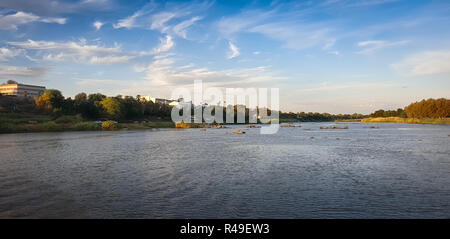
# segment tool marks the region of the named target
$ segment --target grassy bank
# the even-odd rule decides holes
[[[366,123],[403,123],[424,124],[450,124],[450,118],[440,119],[424,118],[420,119],[414,118],[410,118],[390,117],[378,117],[376,118],[366,118],[361,120],[361,122]]]
[[[333,122],[360,122],[363,120],[361,119],[349,119],[345,120],[336,120]]]
[[[63,116],[55,118],[45,115],[24,114],[6,113],[0,113],[0,133],[15,133],[38,132],[47,132],[70,131],[86,131],[107,130],[111,130],[111,128],[102,127],[101,123],[93,121],[85,121],[79,116]],[[115,123],[112,128],[114,130],[128,129],[132,130],[139,129],[164,128],[174,128],[174,123],[170,121],[146,121],[148,122],[136,123]]]

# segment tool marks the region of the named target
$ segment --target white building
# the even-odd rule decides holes
[[[5,95],[21,97],[37,97],[41,96],[44,92],[46,88],[42,86],[38,86],[21,84],[15,83],[17,84],[1,84],[0,87],[0,94]]]

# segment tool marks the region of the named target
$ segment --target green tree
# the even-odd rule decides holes
[[[64,104],[64,98],[60,91],[59,90],[51,89],[47,89],[49,90],[45,90],[43,94],[39,97],[35,98],[35,102],[38,109],[46,111],[53,112],[61,111]]]
[[[124,116],[124,112],[122,102],[121,104],[120,99],[113,97],[108,97],[104,99],[100,102],[100,103],[103,108],[106,115],[106,116],[116,120],[120,119]]]

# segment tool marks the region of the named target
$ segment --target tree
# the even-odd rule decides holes
[[[87,101],[87,97],[86,93],[83,92],[78,94],[75,96],[75,101],[81,102],[86,101]]]
[[[124,115],[123,110],[123,106],[119,99],[114,97],[108,97],[104,99],[100,102],[105,112],[106,116],[116,120],[121,119]]]
[[[99,102],[106,98],[106,96],[100,93],[97,93],[93,94],[89,94],[88,99],[89,101],[93,102],[97,101]]]
[[[61,111],[64,103],[64,98],[60,91],[58,90],[53,89],[49,89],[44,91],[44,94],[37,98],[35,98],[35,101],[37,108],[46,111],[53,112]]]
[[[13,80],[7,80],[6,84],[17,84],[19,83]]]

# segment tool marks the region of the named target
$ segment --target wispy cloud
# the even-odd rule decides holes
[[[70,1],[40,0],[36,1],[24,0],[2,0],[0,3],[1,8],[15,9],[20,11],[31,12],[38,14],[51,15],[59,14],[64,13],[86,12],[99,11],[103,11],[112,9],[115,5],[113,1],[107,0],[86,0]]]
[[[227,42],[229,43],[229,47],[230,51],[229,50],[227,58],[230,59],[234,58],[240,55],[239,49],[231,42]]]
[[[167,56],[155,56],[152,63],[145,67],[136,67],[136,71],[139,72],[145,73],[147,80],[158,86],[182,86],[191,85],[196,80],[202,80],[205,85],[219,87],[232,86],[237,87],[245,85],[260,84],[263,82],[272,82],[285,79],[286,78],[276,76],[270,71],[268,67],[257,67],[222,70],[211,70],[207,68],[194,68],[194,65],[182,66],[176,66],[176,61],[173,57]]]
[[[201,17],[197,16],[195,16],[190,19],[183,21],[180,23],[175,25],[172,29],[174,33],[174,34],[186,39],[187,37],[187,29],[191,26],[196,22],[202,19]]]
[[[450,51],[424,51],[409,56],[404,59],[400,62],[392,65],[394,68],[402,72],[418,76],[423,75],[448,74],[450,74]]]
[[[327,0],[320,4],[323,6],[346,7],[355,7],[372,6],[390,3],[401,1],[402,0]]]
[[[141,16],[141,13],[139,12],[135,13],[133,15],[123,19],[120,19],[117,24],[113,24],[113,27],[117,29],[120,28],[125,28],[129,29],[133,28],[138,27],[137,22],[136,24],[136,19]]]
[[[18,26],[27,24],[35,22],[51,23],[64,24],[66,23],[66,18],[45,17],[41,17],[33,14],[20,11],[17,12],[12,14],[6,15],[0,15],[0,30],[17,30]]]
[[[166,35],[165,39],[161,39],[161,41],[160,45],[156,48],[155,48],[154,52],[158,54],[159,53],[168,51],[173,48],[175,44],[174,43],[171,36],[167,35]]]
[[[46,67],[33,67],[13,66],[0,66],[0,79],[7,79],[19,77],[28,78],[34,78],[43,76],[48,70],[48,68]]]
[[[36,51],[37,56],[42,53],[43,55],[41,59],[47,61],[73,61],[79,63],[104,64],[110,64],[123,63],[135,57],[134,55],[127,54],[123,52],[120,46],[109,47],[93,44],[87,44],[86,40],[82,39],[78,42],[71,41],[67,42],[37,41],[30,40],[22,42],[8,42],[8,44],[17,47],[27,50]]]
[[[139,54],[140,56],[155,55],[166,52],[172,49],[175,45],[175,44],[171,36],[170,35],[166,35],[165,38],[160,38],[160,44],[151,51],[141,51]]]
[[[336,41],[335,37],[331,36],[332,30],[326,23],[312,23],[302,20],[302,13],[298,13],[299,10],[297,6],[293,6],[290,10],[279,8],[275,8],[268,10],[245,10],[238,14],[233,16],[225,17],[218,21],[217,26],[220,33],[229,39],[234,37],[234,35],[247,32],[260,34],[272,39],[279,41],[287,48],[298,49],[305,49],[315,47],[322,47],[328,44],[327,48],[331,48]]]
[[[203,17],[196,15],[206,11],[212,4],[211,2],[205,1],[200,3],[196,2],[192,3],[180,4],[175,5],[167,3],[161,5],[157,3],[153,2],[147,4],[131,15],[118,21],[118,22],[112,26],[117,29],[122,28],[132,29],[133,28],[139,28],[155,30],[165,34],[187,38],[187,30],[198,21],[200,21]]]
[[[24,53],[24,50],[22,49],[10,49],[2,47],[1,49],[0,47],[0,61],[8,61],[10,59],[20,55]]]
[[[375,40],[369,40],[371,41],[366,41],[358,42],[358,47],[363,48],[365,48],[363,50],[356,52],[359,54],[368,54],[385,48],[404,45],[410,42],[411,41],[406,40],[400,41],[393,41]]]

